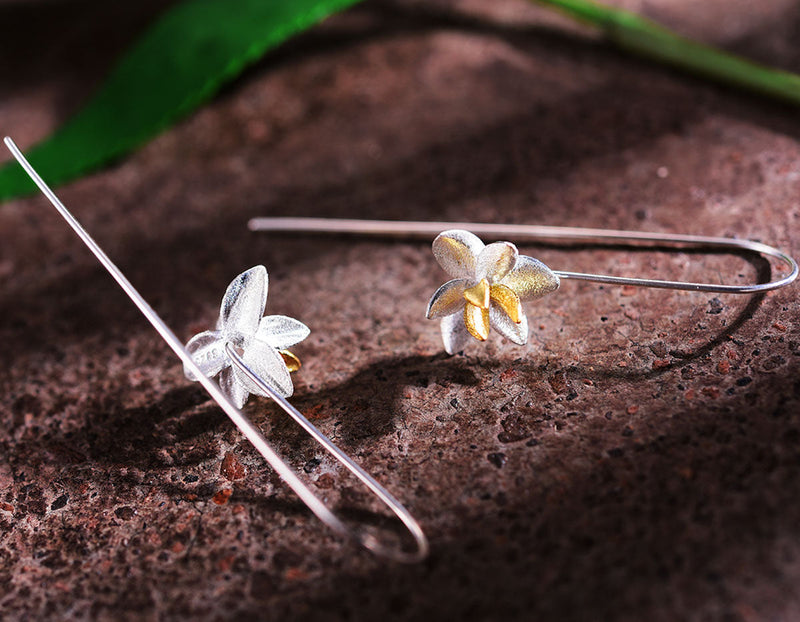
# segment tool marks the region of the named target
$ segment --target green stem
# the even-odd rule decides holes
[[[796,105],[800,105],[800,75],[774,69],[743,59],[710,46],[695,42],[680,36],[666,28],[631,12],[606,6],[590,0],[531,0],[554,8],[578,20],[599,28],[608,40],[620,49],[732,86]]]

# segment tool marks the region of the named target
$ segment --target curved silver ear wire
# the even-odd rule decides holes
[[[652,243],[675,245],[679,248],[689,247],[743,250],[779,259],[789,268],[789,275],[767,283],[746,285],[730,285],[637,278],[553,270],[554,274],[562,279],[572,279],[611,284],[732,294],[753,294],[781,288],[793,282],[798,277],[798,265],[791,256],[775,248],[759,242],[731,238],[568,227],[511,224],[399,221],[281,217],[277,218],[254,218],[247,223],[250,231],[269,231],[354,234],[385,237],[429,239],[446,229],[462,229],[486,236],[509,237],[518,241],[559,240],[593,242]]]
[[[300,479],[287,463],[282,460],[259,430],[204,372],[176,336],[40,177],[10,138],[6,137],[4,142],[23,168],[64,219],[116,281],[164,340],[233,422],[264,458],[316,516],[336,532],[352,539],[376,554],[401,562],[416,562],[426,557],[429,549],[427,540],[420,526],[404,506],[337,447],[320,433],[304,416],[270,386],[263,382],[244,362],[231,344],[226,344],[226,353],[243,373],[301,425],[305,430],[373,492],[405,526],[415,541],[416,551],[408,552],[384,546],[375,536],[351,529],[335,514]]]
[[[798,274],[798,264],[788,254],[759,242],[727,238],[549,226],[435,222],[356,220],[352,219],[291,218],[253,218],[248,225],[252,231],[281,231],[355,234],[400,237],[428,237],[441,231],[433,241],[433,252],[440,265],[453,278],[438,289],[430,299],[426,314],[429,319],[439,319],[444,348],[450,355],[458,352],[473,338],[484,342],[492,328],[517,345],[527,344],[528,322],[520,302],[540,297],[559,288],[561,279],[573,279],[611,284],[734,294],[752,294],[780,288],[794,281]],[[766,283],[743,285],[731,285],[649,279],[552,270],[536,259],[519,254],[515,245],[509,242],[496,242],[486,246],[473,232],[496,236],[508,236],[524,240],[555,239],[592,242],[650,243],[744,250],[779,259],[789,268],[788,276]]]

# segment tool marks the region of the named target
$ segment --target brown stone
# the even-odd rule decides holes
[[[214,494],[212,498],[213,502],[218,505],[224,505],[227,503],[233,492],[233,489],[223,489]]]
[[[512,222],[694,233],[758,239],[798,255],[800,116],[793,110],[613,51],[567,20],[522,0],[370,0],[270,54],[205,106],[127,158],[58,190],[59,194],[182,340],[215,325],[223,292],[234,275],[260,262],[270,271],[267,313],[297,316],[313,333],[292,349],[302,361],[291,402],[408,507],[431,537],[432,558],[412,567],[384,562],[356,548],[320,523],[263,462],[199,386],[187,381],[177,360],[41,196],[0,204],[0,602],[3,619],[286,620],[793,620],[800,616],[799,568],[800,310],[796,286],[756,298],[612,287],[563,279],[559,292],[522,305],[531,328],[528,346],[516,346],[493,334],[454,357],[443,355],[438,323],[424,319],[426,300],[448,277],[434,261],[427,241],[252,234],[244,226],[253,215],[279,215]],[[0,67],[1,127],[25,149],[76,112],[128,44],[168,2],[0,2],[0,38],[8,50]],[[755,2],[624,2],[687,34],[758,60],[798,72],[800,7],[785,0]],[[766,275],[764,262],[733,255],[524,243],[518,246],[554,269],[687,280],[749,282]],[[382,527],[365,492],[267,398],[252,398],[244,409],[288,463],[346,520]]]
[[[237,480],[245,477],[246,471],[244,467],[233,452],[227,452],[222,461],[220,467],[220,473],[229,480]]]

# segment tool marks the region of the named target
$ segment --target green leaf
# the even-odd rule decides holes
[[[100,89],[79,113],[51,136],[26,153],[32,164],[51,185],[61,184],[131,151],[210,98],[219,88],[270,49],[335,12],[354,4],[359,0],[187,0],[168,10],[123,57]],[[36,188],[16,163],[10,162],[0,169],[0,200],[33,192]]]
[[[607,6],[591,0],[532,0],[537,3],[553,7],[582,22],[593,25],[601,30],[608,41],[622,50],[699,75],[717,82],[755,93],[796,106],[800,105],[800,75],[763,66],[717,49],[682,37],[652,21],[625,10]]]

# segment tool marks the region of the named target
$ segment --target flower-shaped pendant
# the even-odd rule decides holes
[[[508,242],[496,242],[485,246],[477,236],[467,231],[455,229],[441,232],[433,242],[433,252],[441,267],[454,278],[440,287],[428,302],[427,317],[431,319],[441,318],[441,331],[445,349],[450,355],[462,350],[471,336],[481,341],[487,340],[491,327],[516,344],[523,345],[527,343],[528,329],[527,319],[522,309],[521,302],[538,298],[559,288],[559,277],[543,263],[531,257],[520,255],[515,245]]]
[[[305,339],[311,333],[307,326],[295,319],[284,316],[263,316],[266,303],[268,287],[268,273],[264,266],[256,266],[237,276],[230,284],[223,298],[216,330],[202,332],[196,335],[186,344],[186,348],[207,377],[219,376],[219,383],[222,390],[239,409],[243,406],[250,394],[265,395],[262,389],[252,382],[242,370],[233,363],[226,350],[228,343],[234,348],[246,365],[268,385],[286,398],[294,392],[290,372],[299,369],[300,361],[287,348]],[[194,374],[184,366],[184,372],[188,379],[196,381]]]

